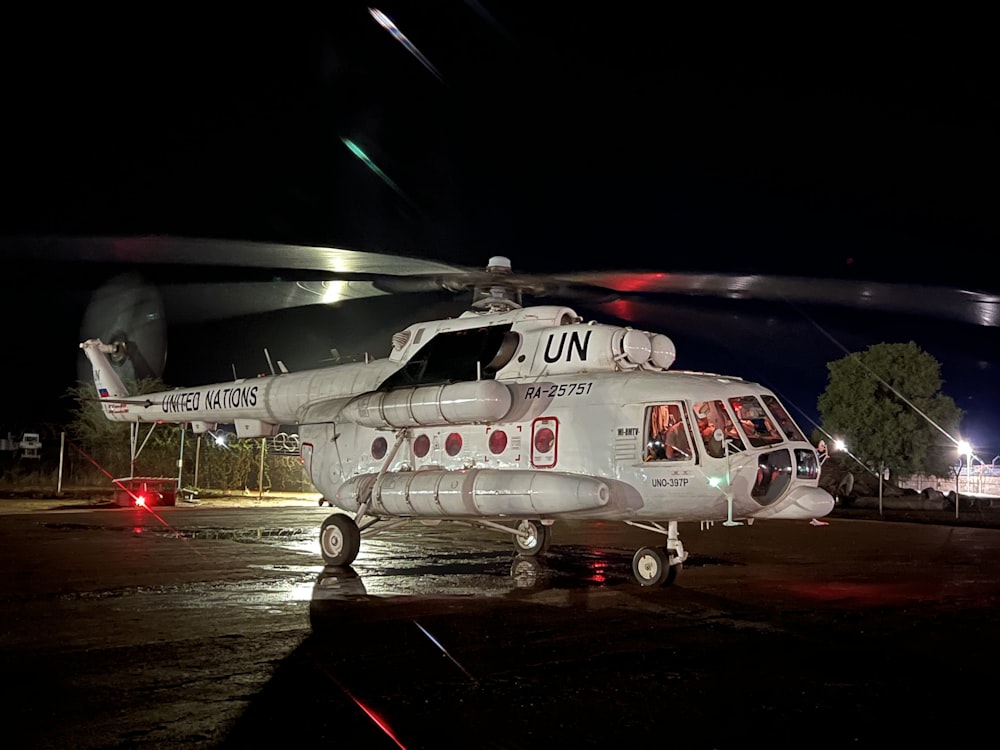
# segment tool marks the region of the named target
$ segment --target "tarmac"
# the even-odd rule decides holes
[[[120,506],[116,505],[113,492],[101,489],[87,488],[83,489],[70,489],[63,492],[47,491],[43,489],[13,490],[0,490],[0,513],[17,513],[41,511],[106,508],[113,509]],[[323,496],[319,493],[266,492],[262,493],[248,492],[217,493],[213,492],[191,499],[178,498],[174,504],[178,507],[316,507]]]
[[[1000,528],[1000,497],[977,497],[976,502],[960,505],[958,513],[949,503],[929,503],[917,494],[853,498],[847,503],[838,503],[831,514],[823,519],[826,524],[844,518],[922,523],[980,528]],[[82,509],[117,508],[113,492],[103,488],[74,488],[59,492],[38,488],[13,490],[0,488],[0,514]],[[249,508],[314,507],[321,505],[322,494],[314,492],[300,492],[208,491],[195,498],[177,498],[175,507],[206,508],[240,507]]]
[[[515,556],[509,541],[490,531],[445,524],[394,529],[367,541],[351,568],[324,568],[319,558],[315,525],[327,512],[314,493],[217,495],[152,514],[116,506],[103,496],[0,498],[8,513],[0,526],[0,660],[5,666],[9,745],[14,747],[143,748],[302,746],[441,748],[629,747],[669,741],[690,748],[740,748],[763,740],[771,748],[875,748],[980,743],[994,731],[995,697],[989,685],[1000,669],[1000,534],[994,529],[958,528],[944,508],[918,510],[884,507],[884,519],[934,522],[880,523],[856,519],[877,509],[838,507],[821,528],[804,521],[770,521],[734,528],[717,525],[683,533],[690,556],[671,587],[642,587],[632,579],[631,558],[650,533],[621,524],[565,522],[544,560]],[[961,525],[991,522],[993,513],[960,511]]]

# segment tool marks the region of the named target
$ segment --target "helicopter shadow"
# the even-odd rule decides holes
[[[376,748],[464,746],[488,749],[536,747],[539,737],[572,746],[615,745],[620,739],[642,740],[648,720],[646,695],[652,690],[663,703],[676,693],[676,682],[663,679],[680,637],[697,639],[693,652],[703,661],[708,631],[690,627],[689,620],[715,616],[716,606],[706,608],[696,592],[676,587],[643,587],[629,577],[631,552],[569,545],[540,557],[493,553],[421,558],[410,568],[403,559],[366,573],[364,567],[326,567],[317,575],[309,607],[310,633],[279,663],[265,687],[256,692],[219,747],[238,748],[278,743],[289,747],[337,738],[340,744]],[[603,718],[608,686],[636,697],[615,708],[632,733]],[[673,613],[689,623],[678,627]]]

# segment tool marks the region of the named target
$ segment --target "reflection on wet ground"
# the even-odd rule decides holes
[[[540,557],[531,557],[505,552],[466,552],[407,560],[395,555],[392,543],[383,543],[380,549],[362,557],[350,568],[325,567],[318,577],[312,598],[315,602],[367,596],[401,596],[434,593],[455,596],[502,596],[518,592],[546,589],[586,589],[637,586],[631,573],[632,553],[625,551],[608,551],[573,545],[564,545]],[[692,557],[685,565],[685,569],[709,565],[731,565],[735,563],[717,559]],[[379,560],[393,560],[389,565]]]

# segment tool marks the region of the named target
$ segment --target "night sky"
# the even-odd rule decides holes
[[[969,414],[962,426],[988,463],[1000,451],[999,324],[973,325],[823,306],[824,280],[944,286],[997,294],[999,138],[992,27],[984,19],[803,17],[699,18],[666,12],[662,6],[440,1],[378,4],[433,68],[377,23],[365,3],[339,2],[321,12],[235,19],[107,17],[9,18],[0,47],[0,88],[5,116],[1,236],[170,235],[331,246],[481,267],[492,254],[508,255],[519,271],[538,273],[630,269],[783,275],[816,278],[816,306],[732,307],[699,298],[645,310],[636,324],[665,331],[678,342],[678,366],[742,374],[770,385],[809,415],[825,383],[827,362],[878,341],[914,341],[941,360],[945,391]],[[38,389],[0,416],[0,426],[14,430],[42,413],[75,380],[78,319],[98,278],[41,266],[37,286],[24,283],[25,273],[5,273],[7,309],[29,311],[12,317],[8,333]],[[189,334],[174,332],[168,376],[196,378],[214,357]],[[231,354],[220,345],[222,368],[204,372],[208,380],[227,376]],[[23,375],[7,364],[4,386],[25,389]],[[636,306],[596,310],[594,316],[638,315]],[[679,331],[687,304],[706,316]],[[351,152],[346,140],[365,150],[381,176]],[[300,329],[323,350],[337,338]],[[436,306],[410,300],[414,321]],[[3,263],[31,268],[40,258],[3,258]],[[733,343],[754,340],[756,357]]]

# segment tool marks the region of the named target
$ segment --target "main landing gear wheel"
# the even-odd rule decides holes
[[[355,560],[360,548],[360,531],[355,521],[345,514],[335,513],[323,521],[320,534],[320,543],[321,553],[328,566],[344,566],[349,565]]]
[[[643,586],[670,585],[675,580],[679,566],[670,564],[673,555],[669,553],[664,549],[648,547],[642,547],[634,554],[632,565],[633,573],[637,581]]]
[[[515,528],[517,533],[514,537],[514,545],[517,552],[522,555],[529,556],[538,555],[547,548],[549,539],[548,528],[540,523],[535,521],[525,519],[518,522]]]

